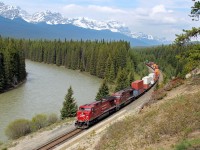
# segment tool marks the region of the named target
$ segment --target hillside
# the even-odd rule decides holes
[[[200,148],[200,130],[199,132],[200,118],[199,114],[200,112],[200,77],[188,80],[182,85],[168,92],[166,97],[162,100],[157,102],[142,110],[138,115],[134,116],[130,116],[126,118],[126,119],[111,126],[108,130],[102,137],[100,141],[96,147],[97,150],[104,149],[180,149],[180,147],[187,147]]]
[[[167,96],[163,99],[155,102],[144,107],[137,115],[133,114],[125,117],[122,121],[117,122],[112,125],[98,134],[94,132],[94,133],[82,140],[71,149],[84,150],[86,149],[89,150],[95,149],[100,150],[108,150],[112,149],[119,150],[131,149],[144,150],[169,150],[173,149],[178,150],[182,150],[187,149],[196,150],[200,149],[200,130],[199,132],[200,119],[199,115],[200,111],[200,76],[184,81],[184,84],[171,90],[167,92]]]

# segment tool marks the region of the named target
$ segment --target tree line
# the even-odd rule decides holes
[[[134,56],[129,52],[130,46],[129,42],[121,41],[117,41],[119,42],[114,41],[110,42],[102,40],[103,41],[62,41],[58,40],[50,41],[42,40],[32,41],[24,41],[24,50],[26,58],[34,61],[47,63],[50,64],[55,64],[58,66],[64,66],[67,68],[77,70],[85,71],[100,78],[106,78],[107,81],[112,82],[115,80],[119,71],[123,71],[121,70],[126,68],[127,76],[131,71],[133,75],[134,69]]]
[[[26,79],[25,59],[25,55],[23,49],[22,51],[22,47],[23,43],[22,40],[16,40],[8,38],[2,38],[0,35],[0,93],[4,92],[6,90],[15,86]]]

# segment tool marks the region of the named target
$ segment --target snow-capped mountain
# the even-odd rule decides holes
[[[164,43],[167,42],[165,43],[169,42],[171,41],[169,41],[165,38],[164,37],[162,38],[150,35],[146,34],[145,34],[141,32],[133,33],[132,31],[131,36],[133,38],[142,39],[146,39],[159,41]]]
[[[155,38],[151,35],[148,35],[141,32],[136,32],[138,33],[131,33],[131,36],[134,38],[144,39],[142,38],[147,39],[153,40]]]
[[[55,24],[53,25],[58,24],[65,24],[67,23],[60,13],[53,13],[49,11],[44,11],[46,12],[38,12],[32,15],[30,19],[26,21],[28,22],[37,23],[42,22],[46,22],[48,24]]]
[[[22,17],[22,18],[26,16],[27,15],[29,14],[27,12],[22,10],[21,8],[8,5],[6,5],[2,2],[0,2],[0,16],[5,17],[3,18],[13,19],[18,17]]]
[[[65,24],[70,24],[83,28],[95,30],[109,30],[113,32],[117,32],[136,39],[143,39],[163,41],[163,38],[162,40],[151,35],[148,35],[141,32],[137,33],[132,33],[128,27],[124,24],[117,21],[112,20],[106,21],[99,21],[91,19],[85,17],[73,18],[65,18],[59,13],[52,12],[50,11],[38,12],[32,15],[18,7],[7,5],[2,2],[0,2],[0,16],[7,18],[12,20],[16,18],[20,18],[24,20],[29,23],[33,23],[35,24],[40,23],[44,23],[52,25]]]
[[[70,18],[65,18],[59,13],[53,13],[49,11],[44,11],[46,12],[38,12],[32,15],[32,16],[29,20],[25,20],[28,22],[37,23],[41,22],[45,22],[48,24],[53,24],[51,25],[60,24],[72,24],[79,27],[96,30],[109,30],[113,32],[119,32],[125,34],[129,34],[130,32],[130,30],[123,24],[119,22],[111,20],[112,21],[99,21],[87,18],[88,17]]]

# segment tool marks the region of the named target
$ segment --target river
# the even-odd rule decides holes
[[[6,141],[7,139],[4,133],[6,126],[12,121],[20,118],[31,119],[35,115],[41,113],[49,114],[51,113],[55,113],[60,117],[60,110],[62,106],[63,101],[69,87],[71,85],[74,92],[74,96],[76,100],[78,105],[84,104],[93,101],[95,97],[99,87],[102,81],[96,77],[89,75],[86,73],[82,73],[78,71],[70,70],[63,67],[58,67],[54,65],[45,64],[43,63],[33,62],[29,60],[26,60],[26,71],[28,72],[27,81],[23,84],[17,88],[7,92],[0,94],[0,141]]]

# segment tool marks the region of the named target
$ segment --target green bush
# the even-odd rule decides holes
[[[173,150],[199,150],[200,148],[200,138],[196,138],[192,139],[186,139],[182,141],[176,145],[175,144],[175,149]]]
[[[44,114],[39,114],[34,117],[32,119],[31,129],[33,132],[38,130],[42,128],[47,126],[48,124],[47,116]]]
[[[58,118],[56,114],[53,113],[48,116],[48,120],[46,121],[48,121],[48,125],[50,125],[56,123],[58,120]]]
[[[185,140],[183,141],[175,147],[175,150],[187,150],[190,146],[191,148],[191,144],[187,141]]]
[[[5,131],[6,136],[10,139],[16,139],[22,136],[26,135],[31,132],[31,124],[29,120],[23,119],[18,119],[10,123],[7,127]]]

